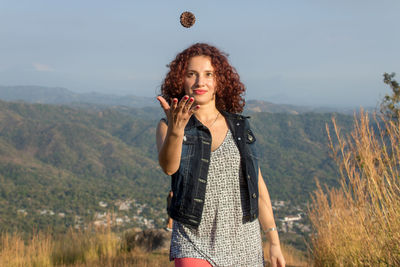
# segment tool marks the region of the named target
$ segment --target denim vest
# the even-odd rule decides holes
[[[178,171],[172,175],[171,188],[173,192],[173,196],[168,211],[169,216],[175,220],[189,227],[197,228],[200,223],[204,204],[207,180],[211,151],[211,135],[209,129],[202,124],[195,116],[192,115],[185,128],[184,133],[182,148],[180,165]],[[256,139],[250,128],[247,117],[222,111],[221,113],[225,118],[238,148],[241,158],[241,167],[248,186],[248,196],[250,204],[250,210],[243,212],[249,215],[243,216],[243,221],[254,221],[258,216],[258,163],[255,144]]]

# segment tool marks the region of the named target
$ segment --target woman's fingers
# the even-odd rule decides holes
[[[175,111],[177,108],[178,103],[178,99],[177,98],[173,98],[171,101],[171,111]]]
[[[180,111],[184,110],[184,108],[187,102],[188,102],[189,96],[185,95],[180,101],[178,106],[178,110]]]
[[[190,99],[185,103],[185,105],[182,110],[184,112],[188,112],[191,108],[194,102],[194,98],[192,97],[188,98]]]
[[[177,105],[176,109],[174,108],[172,108],[172,110],[175,114],[180,113],[185,117],[185,114],[187,114],[191,108],[194,102],[194,98],[189,96],[185,95],[179,102]]]
[[[166,114],[169,111],[170,107],[170,106],[167,102],[162,96],[158,96],[157,99],[160,103],[160,104]]]
[[[190,116],[194,114],[196,110],[198,110],[200,106],[196,105],[198,106],[193,107],[194,99],[193,97],[188,97],[190,96],[185,95],[179,102],[177,98],[175,98],[171,99],[171,103],[169,105],[168,102],[162,96],[158,96],[157,99],[160,103],[160,104],[169,120],[178,122],[179,121],[183,121],[181,122],[187,121],[190,117]]]
[[[201,107],[199,105],[195,105],[197,106],[191,108],[191,110],[190,108],[188,112],[190,117],[192,115]]]
[[[187,119],[197,111],[200,107],[199,105],[193,107],[194,102],[194,98],[192,97],[188,98],[190,97],[185,96],[181,102],[184,102],[184,104],[182,107],[182,115],[183,115],[185,119]]]

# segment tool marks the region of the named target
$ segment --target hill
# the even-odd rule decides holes
[[[155,144],[155,127],[160,117],[160,111],[152,108],[137,109],[125,107],[102,108],[87,106],[83,108],[40,104],[14,103],[0,101],[0,231],[12,231],[16,230],[30,232],[34,229],[46,229],[63,232],[67,226],[84,227],[90,222],[100,224],[111,218],[120,229],[135,226],[145,228],[162,227],[165,219],[165,199],[169,186],[169,178],[161,172],[157,160]],[[299,206],[304,207],[309,199],[309,195],[315,188],[315,178],[330,185],[337,185],[337,174],[328,153],[325,125],[334,115],[345,130],[351,127],[352,117],[339,114],[323,114],[307,113],[296,115],[284,113],[270,113],[261,112],[251,114],[250,120],[256,136],[259,148],[261,170],[273,200],[285,200],[288,204],[285,209],[275,211],[277,219],[297,211],[290,208]]]
[[[29,231],[34,227],[39,229],[51,226],[75,225],[87,220],[92,220],[96,212],[104,212],[105,208],[98,205],[100,201],[108,204],[108,209],[112,209],[117,200],[134,200],[138,203],[145,203],[149,206],[164,207],[164,197],[169,185],[168,181],[162,173],[154,156],[154,146],[145,147],[141,144],[154,144],[154,122],[141,120],[111,110],[94,113],[65,107],[36,104],[28,104],[0,102],[0,230],[20,229]]]

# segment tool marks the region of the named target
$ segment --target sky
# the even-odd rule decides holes
[[[166,66],[180,51],[197,42],[209,43],[229,54],[229,61],[236,69],[247,88],[246,99],[258,99],[280,104],[288,104],[312,106],[345,107],[376,106],[386,93],[390,93],[390,88],[382,82],[384,72],[396,72],[400,81],[400,41],[399,26],[400,0],[394,0],[314,0],[259,1],[227,0],[180,1],[98,0],[71,0],[65,1],[43,0],[0,0],[0,85],[38,85],[52,87],[63,87],[75,92],[97,92],[122,95],[132,95],[154,97],[159,93],[159,87],[168,70]],[[196,24],[190,28],[181,27],[178,16],[185,11],[191,11],[196,17]]]

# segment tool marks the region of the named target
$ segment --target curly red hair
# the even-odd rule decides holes
[[[217,86],[216,95],[216,105],[217,109],[233,113],[241,113],[245,104],[244,94],[246,89],[234,67],[229,64],[227,57],[228,55],[215,47],[204,43],[197,43],[179,53],[176,57],[168,66],[170,69],[165,78],[161,86],[161,95],[170,103],[173,98],[181,99],[185,94],[183,87],[184,77],[190,57],[199,56],[209,56],[216,75],[216,82]]]

